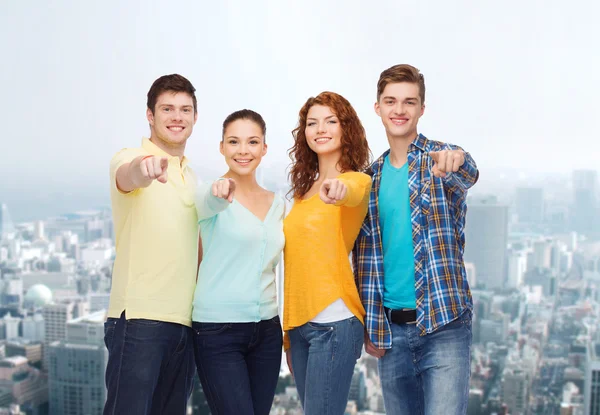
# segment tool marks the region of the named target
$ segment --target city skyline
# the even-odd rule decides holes
[[[475,195],[470,198],[466,226],[467,249],[465,259],[474,302],[472,373],[468,415],[486,415],[506,413],[527,415],[558,414],[559,408],[569,408],[570,415],[583,415],[585,406],[597,401],[598,380],[596,358],[589,353],[595,342],[600,343],[600,270],[600,246],[597,229],[589,228],[590,239],[573,230],[579,223],[570,219],[596,199],[580,198],[582,188],[595,195],[600,187],[595,175],[580,170],[558,196],[551,199],[541,187],[512,187],[513,200],[510,205],[490,195]],[[13,226],[0,241],[0,307],[9,311],[0,319],[0,369],[0,383],[7,375],[36,389],[36,395],[17,395],[16,400],[0,400],[30,408],[35,405],[74,414],[84,408],[100,410],[104,392],[101,374],[106,351],[101,342],[103,315],[107,305],[111,266],[115,252],[111,218],[108,212],[90,210]],[[383,403],[375,359],[363,353],[355,372],[347,413],[354,415],[383,414]],[[301,414],[300,404],[291,378],[283,361],[280,376],[280,382],[271,413],[277,415]],[[204,394],[198,388],[191,398],[192,414],[208,415]],[[562,200],[568,198],[574,201],[561,216]],[[94,382],[80,381],[88,373],[94,378]],[[70,407],[61,407],[65,396]],[[1,356],[5,341],[6,357]]]
[[[460,145],[474,157],[480,171],[479,182],[468,192],[464,262],[473,299],[471,370],[468,415],[584,415],[600,409],[600,175],[595,92],[600,91],[600,55],[593,52],[600,37],[600,2],[589,0],[539,0],[492,3],[466,0],[415,2],[345,0],[292,2],[227,0],[213,3],[185,0],[172,4],[134,0],[117,4],[57,0],[51,3],[4,2],[0,16],[0,47],[6,62],[0,68],[3,92],[0,108],[4,123],[0,149],[0,415],[100,414],[106,397],[104,323],[109,301],[116,247],[109,193],[109,161],[119,149],[138,146],[150,134],[146,117],[146,95],[152,82],[161,75],[180,72],[196,86],[198,120],[185,152],[200,181],[211,181],[227,171],[218,147],[223,119],[233,111],[250,107],[266,119],[268,151],[256,177],[267,189],[280,192],[287,187],[288,153],[299,110],[307,98],[326,90],[340,93],[354,106],[365,128],[374,159],[389,147],[384,129],[373,108],[379,73],[394,64],[409,63],[425,74],[426,108],[417,130],[429,138]],[[363,351],[354,372],[347,410],[348,415],[384,415],[383,399],[376,359]],[[293,379],[283,360],[271,415],[299,415],[303,412]],[[189,406],[193,415],[209,415],[208,406],[197,377]],[[284,280],[282,259],[276,271],[281,306]]]

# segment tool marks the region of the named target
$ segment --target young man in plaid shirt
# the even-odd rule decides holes
[[[430,140],[417,132],[417,124],[425,109],[425,87],[423,75],[411,65],[396,65],[382,72],[378,83],[375,110],[382,120],[390,147],[369,169],[373,179],[368,213],[353,251],[357,285],[367,314],[365,321],[365,348],[368,353],[378,358],[386,415],[437,414],[466,414],[470,375],[470,366],[472,301],[463,260],[467,190],[478,180],[478,169],[472,157],[458,146]]]

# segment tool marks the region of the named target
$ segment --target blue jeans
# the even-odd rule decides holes
[[[466,311],[458,318],[430,334],[421,337],[415,324],[391,324],[392,332],[392,346],[378,362],[386,415],[436,415],[440,414],[455,415],[466,414],[469,394],[471,342],[472,344],[471,311]]]
[[[277,316],[269,320],[264,320],[257,323],[209,323],[193,322],[195,359],[200,380],[212,415],[268,415],[272,405],[280,371],[282,354],[282,330],[279,317]]]
[[[299,395],[305,415],[343,415],[346,409],[354,368],[357,360],[361,355],[364,339],[363,335],[364,329],[360,321],[355,317],[331,323],[307,323],[297,328],[290,330],[291,356],[293,373]]]
[[[139,319],[126,320],[124,312],[119,319],[109,317],[105,324],[105,342],[109,356],[106,371],[107,401],[104,408],[104,415],[130,414],[151,415],[168,414],[186,414],[187,402],[192,390],[194,372],[193,363],[192,333],[190,328],[179,324],[151,320]]]

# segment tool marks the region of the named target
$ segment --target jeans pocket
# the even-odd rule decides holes
[[[156,326],[161,325],[162,321],[146,319],[131,319],[127,321],[132,324],[143,326]]]
[[[233,323],[209,323],[193,322],[193,328],[194,332],[198,335],[214,335],[219,334],[225,331],[231,327]]]
[[[466,310],[460,317],[461,322],[467,329],[471,330],[472,326],[472,313],[470,310]]]
[[[118,321],[118,319],[114,318],[108,318],[106,322],[104,324],[104,342],[106,347],[109,352],[111,351],[114,335],[115,328]]]
[[[331,323],[320,323],[308,322],[306,325],[312,329],[326,331],[330,331],[334,330],[335,326]]]
[[[268,320],[268,322],[274,324],[278,326],[282,326],[281,325],[280,317],[278,315]]]

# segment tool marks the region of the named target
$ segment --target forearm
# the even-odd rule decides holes
[[[211,185],[206,185],[206,184],[199,187],[196,199],[196,205],[198,213],[198,219],[203,220],[214,216],[226,209],[230,204],[228,200],[213,195]]]
[[[362,203],[368,195],[371,185],[370,181],[363,183],[356,182],[351,180],[340,179],[340,182],[344,183],[348,189],[345,197],[341,200],[336,203],[336,206],[356,207]]]
[[[465,192],[473,186],[477,181],[479,176],[479,172],[475,161],[469,153],[459,148],[456,148],[464,152],[464,163],[459,167],[458,171],[448,174],[444,178],[444,182],[453,187],[457,187],[461,189],[461,191]]]
[[[118,189],[122,192],[127,193],[139,188],[143,188],[147,187],[152,183],[152,179],[143,177],[139,168],[140,162],[145,157],[140,156],[128,163],[126,163],[119,167],[116,173],[116,184]]]

